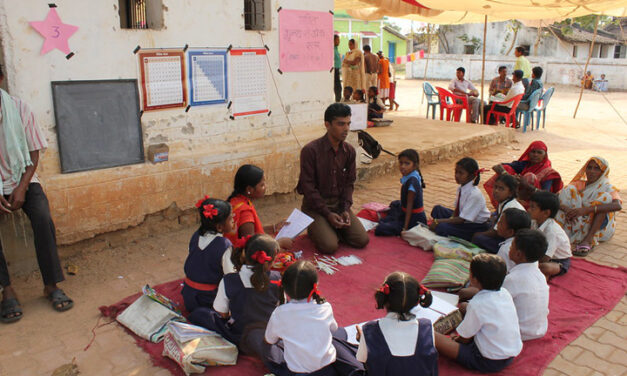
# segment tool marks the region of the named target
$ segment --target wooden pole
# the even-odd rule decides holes
[[[430,56],[430,52],[432,40],[431,29],[431,24],[428,24],[427,27],[428,40],[427,53],[427,58],[425,64],[425,68],[423,76],[423,82],[426,81],[426,77],[428,66]],[[425,96],[424,89],[423,91],[423,96],[422,94],[421,104],[425,103],[424,102]]]
[[[484,22],[483,42],[482,55],[482,61],[481,84],[481,88],[480,111],[480,118],[479,118],[482,123],[485,123],[484,114],[483,116],[484,108],[484,88],[485,68],[486,46],[487,24],[488,15],[485,15]]]
[[[600,15],[597,15],[594,31],[593,37],[590,46],[589,53],[584,69],[584,78],[587,73],[587,70],[591,56],[593,52],[594,43],[597,35],[598,26],[600,18]],[[575,119],[582,97],[585,85],[585,79],[581,86],[580,93],[576,107],[573,115],[573,119]]]

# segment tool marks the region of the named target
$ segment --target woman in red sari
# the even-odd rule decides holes
[[[530,192],[539,189],[557,193],[562,189],[563,183],[560,174],[552,168],[551,163],[548,157],[547,147],[545,143],[541,141],[533,141],[517,161],[509,163],[497,164],[491,168],[497,173],[483,185],[490,198],[491,202],[495,208],[498,204],[492,195],[493,185],[498,175],[507,173],[513,175],[521,177],[519,192]]]
[[[232,232],[224,235],[234,244],[240,238],[256,234],[268,233],[274,235],[285,225],[284,221],[277,224],[267,226],[263,226],[258,216],[255,208],[252,202],[253,199],[264,197],[266,188],[264,172],[261,168],[248,164],[240,167],[235,175],[234,190],[228,200],[232,207],[235,224]],[[289,249],[292,245],[292,239],[286,238],[277,239],[282,249]]]

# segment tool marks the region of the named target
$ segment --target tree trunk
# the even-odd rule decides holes
[[[537,56],[538,54],[538,47],[540,43],[541,39],[542,28],[542,24],[540,21],[540,24],[538,28],[538,31],[536,40],[534,44],[534,54],[532,55]]]
[[[518,28],[516,28],[513,30],[514,34],[512,40],[512,42],[509,48],[505,54],[506,56],[510,54],[515,45],[518,31]]]

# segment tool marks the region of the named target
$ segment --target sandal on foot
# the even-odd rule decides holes
[[[22,318],[23,314],[19,301],[15,298],[10,298],[2,301],[0,307],[0,320],[4,323],[12,323],[18,321]]]
[[[587,245],[577,245],[575,249],[575,250],[572,251],[573,255],[580,257],[585,257],[591,252],[592,248],[591,246]]]
[[[50,300],[52,305],[53,309],[60,312],[66,311],[72,308],[74,303],[72,299],[71,299],[60,289],[56,289],[47,296],[48,300]]]

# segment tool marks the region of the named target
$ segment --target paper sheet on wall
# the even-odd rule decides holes
[[[231,110],[234,117],[250,116],[250,115],[265,113],[269,112],[267,97],[267,81],[268,77],[267,73],[266,48],[260,48],[258,49],[232,49],[230,52],[229,76],[230,90]]]
[[[355,104],[347,104],[351,109],[351,119],[350,130],[362,130],[367,128],[367,119],[368,105],[364,103],[359,103]]]
[[[226,49],[194,49],[188,51],[188,62],[190,89],[190,105],[195,106],[222,103],[226,102],[228,95]]]
[[[279,13],[279,31],[280,69],[284,72],[327,71],[333,67],[333,17],[331,13],[327,12],[282,9]]]
[[[141,79],[142,101],[144,110],[152,110],[165,108],[182,107],[186,105],[186,94],[184,52],[172,50],[140,50],[138,54],[140,67]]]
[[[286,221],[289,223],[282,228],[276,235],[276,239],[285,238],[294,238],[306,229],[314,220],[310,217],[298,209],[294,209]]]

